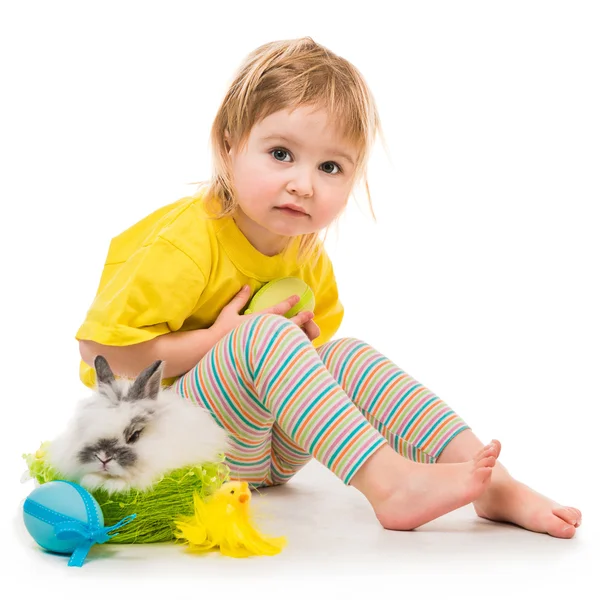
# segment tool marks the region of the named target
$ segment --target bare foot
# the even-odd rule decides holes
[[[377,517],[384,528],[396,530],[411,530],[455,509],[474,501],[484,492],[491,480],[492,469],[496,463],[500,449],[500,444],[494,441],[476,454],[471,461],[462,463],[428,465],[409,461],[397,456],[402,462],[398,463],[394,473],[394,466],[388,465],[387,480],[393,484],[385,490],[366,494],[374,509]]]
[[[488,489],[473,503],[478,516],[491,520],[512,523],[529,530],[536,532],[545,533],[558,538],[572,538],[575,534],[576,529],[581,524],[582,514],[578,509],[561,505],[542,495],[507,475],[503,475],[497,482],[495,473],[494,480]]]

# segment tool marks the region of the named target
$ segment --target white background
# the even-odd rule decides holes
[[[2,290],[3,417],[2,454],[6,479],[2,486],[3,518],[10,526],[3,544],[11,574],[23,582],[38,565],[18,534],[19,504],[30,489],[18,482],[24,466],[21,456],[58,432],[84,388],[78,379],[78,352],[74,336],[95,293],[110,238],[155,209],[193,192],[210,174],[208,136],[213,117],[237,66],[252,49],[268,41],[308,36],[356,64],[378,100],[388,151],[378,143],[370,167],[370,183],[377,224],[371,220],[365,195],[360,193],[327,241],[347,314],[339,334],[366,339],[453,406],[484,441],[497,436],[504,444],[502,459],[513,475],[552,498],[584,510],[584,523],[570,547],[589,565],[570,582],[578,586],[591,571],[594,531],[598,532],[597,487],[599,322],[600,80],[600,13],[596,2],[312,2],[54,2],[3,2],[0,9],[0,171]],[[67,570],[57,563],[44,572],[46,593],[57,593]],[[324,580],[318,585],[341,591],[343,583]],[[556,583],[569,575],[556,568]],[[291,570],[290,582],[304,576]]]

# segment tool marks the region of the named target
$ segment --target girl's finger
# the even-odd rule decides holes
[[[260,311],[264,314],[274,314],[283,315],[295,305],[301,299],[296,295],[289,298],[270,308]]]
[[[292,322],[301,327],[313,319],[314,313],[307,311],[302,311],[290,319]]]
[[[246,304],[248,300],[250,293],[250,288],[248,285],[244,285],[228,304],[227,306],[232,308],[239,314]]]
[[[317,338],[320,334],[320,329],[316,323],[312,319],[304,324],[304,330],[310,341],[312,341]]]

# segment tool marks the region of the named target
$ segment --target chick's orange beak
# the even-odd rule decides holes
[[[250,497],[249,494],[245,493],[241,493],[239,496],[239,501],[240,503],[244,503],[248,501]]]

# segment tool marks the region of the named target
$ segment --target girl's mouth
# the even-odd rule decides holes
[[[276,207],[277,210],[289,216],[296,217],[306,217],[309,215],[308,214],[302,211],[294,209],[294,208],[283,206],[285,207]]]

